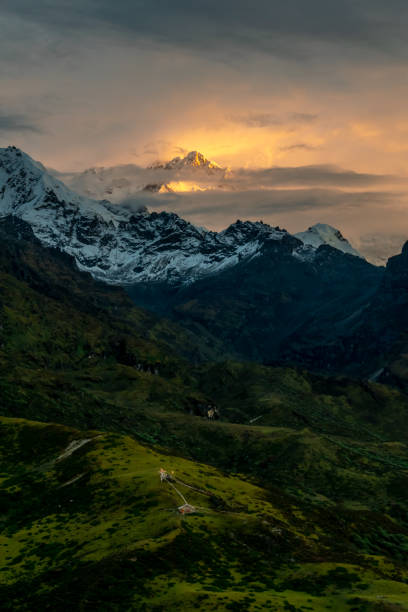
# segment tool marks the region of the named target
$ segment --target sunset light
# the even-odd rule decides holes
[[[408,612],[408,1],[400,0],[0,0],[0,610],[10,612]]]

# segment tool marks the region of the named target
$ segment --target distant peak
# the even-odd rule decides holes
[[[241,219],[237,219],[234,223],[232,223],[229,227],[233,228],[238,227],[238,228],[243,227],[263,227],[267,225],[261,220],[257,221],[252,221],[248,220],[242,221]]]
[[[328,245],[344,252],[358,257],[362,257],[352,246],[339,230],[327,224],[318,223],[310,227],[309,227],[307,231],[296,233],[295,237],[302,241],[304,245],[310,246],[316,248],[323,245]]]
[[[276,237],[281,237],[288,232],[277,227],[273,227],[261,221],[251,221],[249,220],[243,221],[239,219],[218,234],[221,236],[242,235],[240,236],[268,235]]]
[[[216,163],[210,160],[197,150],[190,151],[185,157],[177,156],[167,162],[158,162],[152,165],[151,168],[162,168],[171,170],[175,169],[192,168],[203,168],[211,170],[220,170],[225,171],[225,168],[223,168]]]
[[[336,228],[328,224],[321,223],[317,223],[315,224],[309,228],[309,230],[318,232],[321,231],[327,231],[335,233],[342,233]]]
[[[210,166],[208,167],[214,166],[218,167],[218,165],[213,162],[212,162],[206,158],[203,154],[197,151],[192,151],[187,154],[187,156],[183,159],[188,162],[192,164],[190,165],[197,166]]]

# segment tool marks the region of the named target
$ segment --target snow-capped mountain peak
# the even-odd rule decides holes
[[[22,218],[34,226],[39,222],[45,209],[57,211],[65,217],[76,213],[80,210],[81,215],[89,217],[99,217],[107,221],[111,221],[112,215],[105,204],[96,201],[79,195],[70,189],[62,182],[49,173],[41,163],[32,159],[29,155],[15,147],[11,146],[0,150],[0,216],[11,214]]]
[[[286,230],[282,230],[279,228],[274,228],[269,225],[259,221],[254,222],[237,220],[237,221],[218,234],[219,239],[228,242],[236,241],[237,239],[248,242],[253,240],[276,239],[280,240],[283,236],[287,234]]]
[[[307,229],[309,230],[294,234],[296,238],[302,241],[304,245],[316,248],[323,245],[328,245],[341,251],[359,257],[363,256],[351,246],[347,239],[345,239],[339,230],[327,224],[318,223]]]
[[[227,168],[224,168],[206,158],[203,154],[197,151],[191,151],[184,157],[180,157],[178,156],[167,162],[157,162],[150,167],[153,169],[157,169],[162,168],[168,170],[179,170],[193,168],[202,170],[203,169],[214,172],[225,172]]]

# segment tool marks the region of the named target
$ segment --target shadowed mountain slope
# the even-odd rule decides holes
[[[126,289],[136,303],[159,313],[165,312],[188,329],[197,331],[206,330],[221,340],[226,349],[232,350],[244,359],[266,362],[280,361],[284,357],[289,362],[303,364],[303,355],[322,346],[341,344],[342,338],[355,324],[360,322],[361,314],[378,290],[383,274],[383,269],[374,267],[361,258],[346,254],[327,245],[321,246],[310,255],[306,247],[294,257],[293,252],[297,247],[297,239],[288,234],[279,241],[265,243],[257,257],[244,259],[233,267],[185,286],[176,287],[162,284],[139,284]],[[308,365],[322,371],[330,370],[330,359],[323,356],[321,360]],[[346,364],[339,362],[337,370],[341,371]]]

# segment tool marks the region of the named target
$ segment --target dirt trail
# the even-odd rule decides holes
[[[71,455],[80,448],[94,439],[95,438],[89,438],[91,439],[74,440],[69,444],[62,454],[57,457],[56,462],[58,462],[65,459]]]

